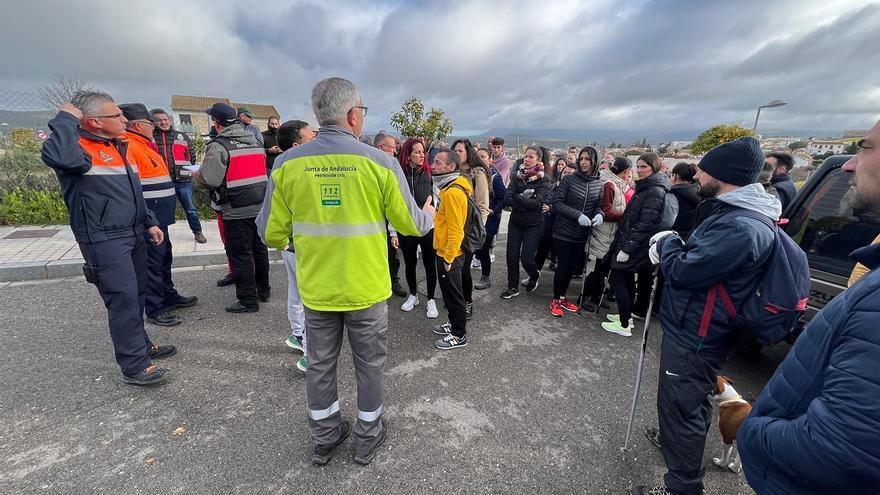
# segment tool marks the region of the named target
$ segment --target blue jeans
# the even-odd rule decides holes
[[[189,226],[193,233],[201,232],[202,228],[199,220],[198,213],[193,200],[193,194],[192,183],[188,181],[186,182],[176,182],[174,183],[176,195],[183,209],[185,210]]]

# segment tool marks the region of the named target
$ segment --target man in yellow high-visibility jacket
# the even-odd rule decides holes
[[[345,327],[353,353],[358,383],[355,462],[369,464],[388,432],[381,418],[384,392],[383,376],[387,347],[387,300],[391,294],[386,245],[386,218],[396,231],[406,235],[421,236],[432,230],[434,210],[430,198],[420,210],[408,190],[402,171],[393,159],[381,151],[358,141],[367,111],[354,85],[345,79],[330,78],[319,82],[312,91],[312,107],[321,127],[315,140],[279,154],[270,184],[271,204],[264,237],[270,247],[285,250],[292,236],[297,255],[298,286],[305,308],[305,324],[308,342],[307,399],[310,432],[315,444],[312,462],[319,465],[326,464],[352,430],[351,422],[341,418],[337,394],[336,367]]]

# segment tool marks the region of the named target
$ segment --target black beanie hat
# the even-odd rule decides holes
[[[699,163],[699,169],[718,180],[736,186],[744,186],[756,182],[765,162],[765,157],[757,140],[752,137],[744,137],[736,140],[718,145],[705,154]]]

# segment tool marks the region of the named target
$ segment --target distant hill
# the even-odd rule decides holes
[[[14,128],[23,127],[48,130],[47,122],[54,116],[55,111],[10,111],[0,110],[0,132],[6,132]]]

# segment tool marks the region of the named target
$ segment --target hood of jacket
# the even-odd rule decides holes
[[[764,187],[759,183],[754,183],[738,188],[733,191],[716,196],[718,200],[727,204],[747,209],[761,213],[769,217],[774,221],[779,221],[782,211],[782,206],[780,200],[773,196],[765,192]]]
[[[688,183],[686,184],[676,184],[671,186],[670,191],[678,197],[680,201],[683,199],[694,206],[698,205],[703,199],[699,196],[699,185],[695,183]]]
[[[616,185],[622,193],[627,185],[626,181],[607,169],[603,169],[599,171],[599,177],[604,183],[609,181]]]
[[[591,158],[593,168],[592,173],[588,174],[582,172],[580,168],[579,163],[575,162],[575,167],[576,173],[589,176],[598,178],[600,176],[599,163],[599,155],[597,151],[594,147],[590,146],[584,146],[578,153],[578,158],[585,150]]]
[[[224,128],[222,132],[218,134],[218,137],[224,137],[256,146],[260,145],[253,133],[240,124],[236,123],[228,127]]]
[[[650,187],[662,187],[665,191],[669,191],[671,187],[671,184],[668,177],[664,173],[658,172],[646,178],[635,181],[636,189],[636,194]]]

